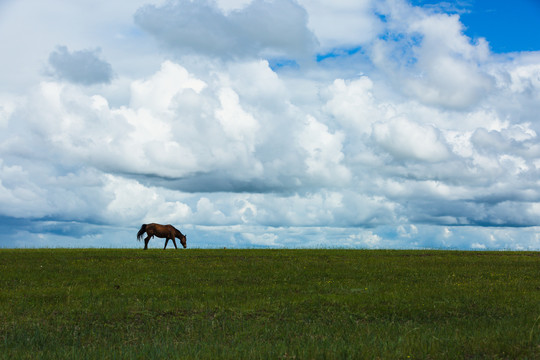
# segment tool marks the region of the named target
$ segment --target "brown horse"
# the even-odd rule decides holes
[[[186,243],[187,239],[185,235],[171,225],[162,225],[154,223],[149,224],[143,224],[137,234],[137,239],[140,241],[146,231],[147,237],[144,239],[145,243],[145,251],[148,247],[148,243],[150,239],[154,236],[161,238],[166,238],[164,250],[165,249],[170,239],[172,240],[175,247],[177,250],[177,245],[175,241],[175,237],[179,239],[184,248],[186,248]]]

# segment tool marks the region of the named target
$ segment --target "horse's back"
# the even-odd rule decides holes
[[[147,228],[149,228],[154,229],[159,231],[165,229],[171,225],[165,225],[154,223],[149,223],[151,224],[147,224]]]
[[[159,237],[164,237],[175,234],[176,228],[170,224],[164,225],[159,224],[155,223],[151,223],[146,225],[147,232],[149,231],[153,234]]]

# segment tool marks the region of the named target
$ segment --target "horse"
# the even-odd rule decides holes
[[[145,244],[144,249],[145,251],[148,247],[148,243],[150,239],[154,236],[161,238],[166,238],[164,249],[166,249],[169,240],[172,240],[175,247],[177,250],[177,246],[175,238],[178,238],[185,249],[187,247],[186,243],[187,239],[185,235],[171,225],[162,225],[154,223],[150,224],[143,224],[137,234],[137,239],[140,241],[142,238],[144,233],[146,232],[147,236],[144,240]]]

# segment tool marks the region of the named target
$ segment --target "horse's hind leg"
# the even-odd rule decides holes
[[[149,241],[151,237],[149,234],[144,240],[145,244],[144,250],[147,250]]]

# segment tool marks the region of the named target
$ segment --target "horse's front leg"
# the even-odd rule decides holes
[[[173,236],[172,240],[176,250],[177,249],[178,249],[176,242],[174,237]]]
[[[165,250],[169,240],[169,238],[166,238],[164,249]]]

